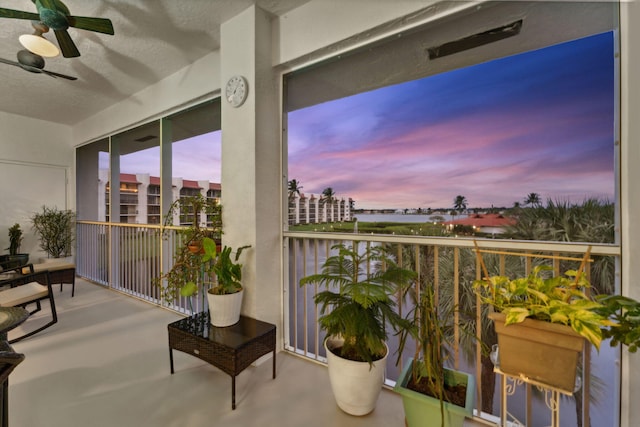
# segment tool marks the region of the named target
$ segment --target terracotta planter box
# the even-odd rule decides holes
[[[568,326],[530,319],[526,319],[521,323],[504,326],[505,316],[499,313],[492,313],[488,316],[493,320],[498,337],[499,353],[499,367],[502,372],[517,377],[522,377],[557,389],[567,394],[573,394],[575,386],[576,369],[579,356],[584,346],[584,338],[575,332]]]

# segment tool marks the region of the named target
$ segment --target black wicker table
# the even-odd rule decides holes
[[[215,327],[210,324],[210,319],[208,311],[168,324],[168,333],[171,373],[174,374],[173,350],[178,350],[199,358],[222,370],[232,378],[232,409],[236,408],[235,394],[236,388],[235,379],[238,374],[263,355],[273,352],[273,378],[276,378],[276,329],[275,325],[241,315],[239,323],[226,327]]]

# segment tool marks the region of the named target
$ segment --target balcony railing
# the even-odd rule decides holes
[[[190,300],[184,296],[175,301],[169,302],[162,300],[159,286],[153,281],[163,273],[171,269],[176,248],[181,244],[181,235],[177,233],[178,227],[162,227],[158,225],[147,225],[119,223],[106,224],[101,222],[77,221],[77,274],[87,279],[143,300],[186,314],[205,310],[205,298],[201,296]]]
[[[331,245],[341,242],[362,245],[389,245],[400,264],[415,269],[424,280],[448,295],[459,309],[455,311],[451,367],[475,374],[477,382],[477,416],[498,424],[499,418],[490,414],[501,414],[501,388],[488,357],[477,342],[470,346],[459,326],[464,321],[478,336],[485,326],[480,307],[470,289],[473,280],[481,277],[472,239],[356,234],[284,232],[286,252],[284,271],[285,312],[284,337],[286,350],[317,362],[324,363],[323,337],[317,321],[319,315],[312,298],[319,289],[311,286],[299,287],[299,280],[306,275],[319,272],[323,263],[331,253]],[[77,231],[77,271],[80,276],[130,295],[187,314],[191,311],[187,300],[168,303],[161,300],[158,287],[153,284],[153,279],[171,267],[173,255],[179,242],[179,235],[174,228],[162,230],[160,226],[129,224],[113,224],[79,221]],[[580,377],[583,384],[573,397],[562,401],[562,425],[615,425],[618,409],[618,372],[616,368],[617,349],[610,349],[604,344],[599,353],[590,350],[584,352]],[[591,245],[578,243],[534,242],[484,239],[477,242],[482,249],[530,254],[570,254],[582,256]],[[591,255],[596,261],[587,274],[609,293],[618,288],[616,271],[620,253],[619,246],[595,244],[591,246]],[[529,386],[509,397],[509,411],[519,420],[543,416],[549,412],[544,403]],[[533,257],[484,254],[491,274],[524,274],[542,260]],[[397,337],[391,336],[388,344],[394,357],[388,357],[387,386],[393,384],[401,368],[396,363]],[[555,260],[551,264],[558,274],[578,265]],[[196,297],[192,311],[206,310],[206,302]],[[405,313],[410,309],[400,301],[399,310]],[[514,400],[516,409],[511,409]]]
[[[451,367],[474,374],[477,382],[476,415],[486,421],[499,423],[498,417],[493,414],[501,414],[501,383],[494,373],[490,359],[479,340],[472,340],[462,331],[461,324],[465,324],[478,338],[488,325],[482,314],[482,307],[472,290],[472,281],[481,278],[481,269],[475,252],[473,239],[347,234],[334,234],[289,232],[285,234],[288,251],[287,288],[285,337],[287,349],[302,356],[322,363],[326,361],[322,344],[325,337],[318,327],[318,310],[313,303],[313,296],[321,290],[316,286],[298,287],[302,277],[319,272],[323,263],[332,253],[331,246],[337,243],[364,245],[388,245],[399,263],[416,271],[455,306],[452,335],[453,341]],[[611,293],[616,288],[614,272],[620,249],[612,245],[594,245],[570,243],[534,242],[483,239],[476,241],[481,249],[489,251],[523,253],[522,257],[500,254],[482,254],[491,274],[523,275],[528,273],[534,264],[549,263],[556,275],[579,267],[579,261],[548,260],[544,255],[581,257],[590,248],[592,257],[595,261],[587,273],[599,287]],[[562,400],[562,425],[574,425],[589,426],[592,419],[605,419],[602,425],[613,425],[616,402],[608,409],[603,409],[603,395],[615,395],[618,388],[614,359],[617,353],[615,349],[605,348],[598,353],[588,347],[584,354],[580,376],[581,386],[572,399]],[[544,423],[550,412],[531,386],[523,388],[507,401],[514,420],[526,420],[525,425]],[[387,385],[393,386],[402,367],[396,364],[397,337],[390,336],[388,344],[394,357],[387,358]],[[398,309],[404,314],[410,309],[399,299]],[[399,360],[413,356],[411,350]],[[597,408],[593,407],[592,400],[599,404]],[[527,256],[534,254],[540,257]]]

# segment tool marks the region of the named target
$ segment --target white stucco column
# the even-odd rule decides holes
[[[637,24],[640,20],[640,5],[636,2],[620,2],[621,12],[620,32],[621,48],[621,188],[621,199],[622,222],[621,226],[622,242],[622,293],[638,300],[640,299],[640,264],[636,261],[640,253],[640,223],[637,216],[640,211],[640,193],[637,189],[637,183],[640,179],[640,171],[637,164],[640,159],[640,122],[636,119],[640,109],[640,46],[640,29]],[[624,348],[622,359],[621,422],[621,426],[630,427],[638,425],[640,417],[640,353],[630,354]]]
[[[257,7],[251,7],[221,25],[221,80],[220,85],[222,92],[222,174],[223,244],[235,247],[248,244],[253,247],[243,255],[243,281],[245,289],[242,313],[277,325],[278,330],[282,332],[282,253],[280,231],[281,205],[281,162],[279,128],[279,85],[272,67],[271,24],[270,16]],[[247,99],[241,107],[234,108],[225,100],[224,91],[226,80],[235,75],[242,75],[247,79],[249,88]]]

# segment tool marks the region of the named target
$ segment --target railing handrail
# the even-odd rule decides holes
[[[78,224],[95,225],[104,225],[113,227],[146,228],[152,229],[171,230],[181,230],[189,227],[185,225],[173,225],[151,224],[130,223],[126,223],[106,222],[99,221],[77,220],[76,223]],[[212,227],[201,226],[201,229],[208,230],[216,230]]]
[[[616,244],[612,244],[581,242],[532,241],[524,240],[476,238],[462,237],[442,237],[399,235],[352,233],[318,232],[307,232],[285,231],[282,236],[294,238],[326,240],[347,240],[369,242],[376,242],[441,246],[447,247],[474,248],[474,240],[482,249],[502,249],[526,251],[584,253],[591,247],[591,255],[614,256],[621,256],[621,247]]]

